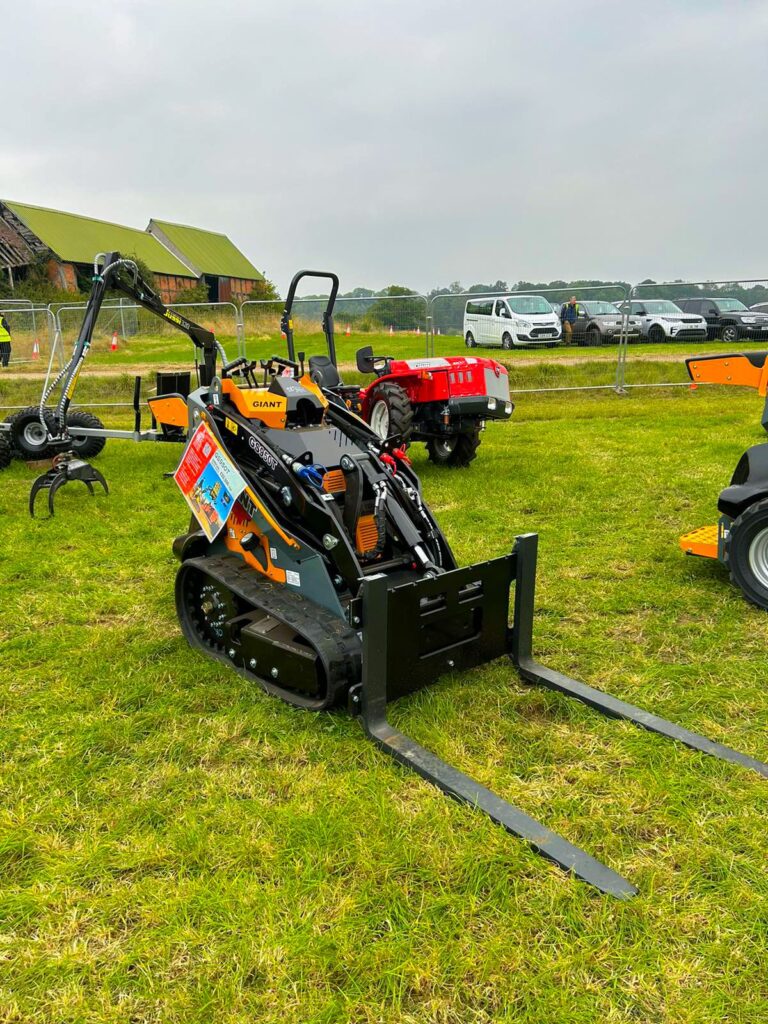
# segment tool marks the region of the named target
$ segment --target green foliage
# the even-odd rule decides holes
[[[176,293],[173,298],[172,305],[183,303],[207,303],[210,301],[207,286],[201,282],[195,285],[185,288]]]

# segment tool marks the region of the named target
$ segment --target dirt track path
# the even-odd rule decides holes
[[[540,365],[549,362],[553,364],[576,365],[598,362],[616,364],[618,354],[613,350],[585,355],[564,355],[547,358],[533,355],[518,355],[514,359],[494,357],[509,367]],[[134,376],[140,374],[146,374],[156,369],[166,371],[183,371],[191,368],[189,363],[179,361],[175,363],[157,363],[106,365],[95,363],[89,363],[86,369],[88,377],[118,377],[124,375]],[[630,350],[627,361],[665,364],[682,362],[684,357],[678,353],[647,353],[633,354]],[[9,370],[0,372],[0,380],[18,380],[35,381],[44,379],[44,371]],[[339,368],[342,372],[356,370],[355,364],[349,361],[339,363]]]

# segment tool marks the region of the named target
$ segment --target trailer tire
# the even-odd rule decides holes
[[[731,524],[726,545],[726,558],[733,583],[740,588],[745,598],[751,603],[768,610],[768,499],[763,499],[747,507]]]
[[[35,406],[24,408],[10,417],[12,446],[19,458],[29,461],[43,460],[52,457],[56,450],[47,444],[40,419],[39,408]],[[47,421],[51,425],[52,413],[46,413]]]
[[[72,437],[71,442],[72,449],[80,458],[90,459],[100,454],[106,444],[106,438],[89,436],[87,437]],[[92,429],[105,429],[101,420],[91,413],[81,410],[77,410],[67,414],[67,425]]]
[[[0,434],[0,471],[7,468],[11,463],[13,455],[11,447],[4,434]]]
[[[453,468],[463,468],[468,466],[476,457],[481,440],[479,427],[468,432],[464,432],[443,438],[429,438],[426,446],[429,459],[436,464]]]
[[[410,439],[413,423],[413,409],[407,394],[399,385],[392,383],[383,383],[375,387],[372,395],[368,420],[369,424],[376,434],[383,439],[398,434],[406,444]]]

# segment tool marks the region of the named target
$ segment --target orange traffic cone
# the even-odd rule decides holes
[[[692,391],[698,390],[698,385],[695,383],[691,383],[689,387],[690,387],[691,392]]]
[[[389,335],[392,336],[394,335],[393,325],[390,325],[389,330]]]
[[[417,332],[415,332],[417,336],[421,334],[420,329],[421,328],[417,326],[416,331]]]
[[[39,359],[39,339],[35,338],[32,351],[32,359],[35,360]]]
[[[114,331],[112,336],[110,348],[111,352],[117,351],[118,347],[118,338],[117,331]]]
[[[347,324],[346,326],[345,335],[350,337],[351,333],[350,324]]]

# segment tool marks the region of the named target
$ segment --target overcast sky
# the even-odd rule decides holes
[[[4,133],[0,150],[0,196],[144,227],[151,216],[223,231],[284,291],[291,273],[300,266],[336,269],[344,289],[400,283],[421,289],[452,282],[567,278],[716,278],[768,276],[767,190],[768,3],[763,0],[646,0],[642,3],[535,0],[372,2],[281,0],[168,0],[27,2],[3,4]]]

